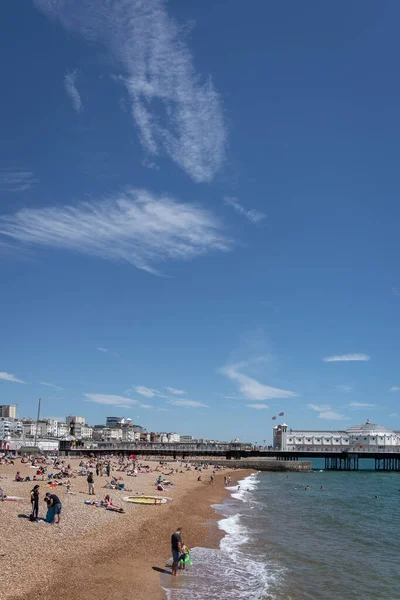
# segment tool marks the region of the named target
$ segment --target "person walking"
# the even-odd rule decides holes
[[[93,474],[90,470],[87,477],[87,479],[89,495],[95,495],[94,485],[94,481]]]
[[[110,477],[111,468],[110,461],[106,464],[106,471],[107,477]]]
[[[39,504],[39,490],[40,486],[39,485],[35,485],[31,491],[30,498],[31,499],[32,511],[31,516],[32,520],[36,520],[38,518]]]
[[[176,577],[180,558],[182,553],[182,539],[181,535],[182,533],[182,528],[178,527],[176,531],[172,534],[171,539],[172,559],[173,557],[172,568],[172,575]]]
[[[97,461],[96,466],[96,474],[98,478],[99,475],[99,464]]]

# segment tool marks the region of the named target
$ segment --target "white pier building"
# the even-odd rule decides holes
[[[288,425],[284,424],[273,427],[273,447],[278,450],[285,451],[307,451],[352,450],[369,451],[387,448],[389,450],[394,447],[400,447],[400,431],[395,431],[381,425],[372,424],[368,419],[365,424],[357,425],[343,431],[339,430],[335,431],[325,430],[297,430],[289,429]]]

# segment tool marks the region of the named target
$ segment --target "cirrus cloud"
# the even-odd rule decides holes
[[[349,418],[342,414],[336,412],[330,411],[323,411],[325,412],[321,412],[318,416],[318,418],[328,420],[332,420],[336,421],[341,420],[349,420]]]
[[[76,85],[77,73],[77,69],[73,70],[75,71],[67,72],[64,77],[64,85],[66,92],[70,98],[72,102],[74,108],[76,112],[80,112],[83,108],[83,106],[79,92]]]
[[[25,245],[67,250],[115,261],[125,260],[139,268],[154,274],[159,274],[152,264],[170,260],[188,260],[212,252],[228,251],[232,245],[230,240],[223,235],[219,221],[209,212],[195,205],[179,202],[167,196],[156,196],[144,190],[130,189],[106,200],[86,202],[75,205],[38,208],[25,208],[12,215],[5,215],[0,218],[0,238]]]
[[[268,409],[269,407],[267,405],[263,404],[249,404],[245,405],[249,408],[250,408],[258,410]]]
[[[259,401],[274,398],[285,398],[298,396],[295,392],[272,387],[261,383],[253,377],[248,376],[240,371],[246,366],[246,363],[239,363],[225,366],[220,369],[220,373],[232,380],[237,382],[240,391],[245,399]]]
[[[25,383],[25,382],[19,379],[14,375],[6,372],[0,372],[0,380],[17,383]]]
[[[175,395],[184,395],[187,393],[183,390],[177,389],[172,387],[166,386],[165,389],[171,393]]]
[[[370,360],[370,356],[366,354],[358,353],[354,353],[352,354],[336,355],[323,358],[322,360],[326,362],[337,362],[358,361],[368,361]]]
[[[122,396],[116,395],[103,394],[95,393],[85,393],[84,395],[86,399],[85,401],[102,405],[107,405],[116,406],[122,408],[129,408],[133,405],[140,403],[136,400]]]
[[[180,407],[193,408],[203,407],[207,407],[207,405],[203,403],[191,400],[185,399],[173,399],[168,401],[169,404]]]
[[[159,397],[165,397],[165,395],[161,392],[155,389],[149,388],[145,386],[139,385],[134,388],[137,393],[148,398]]]
[[[129,93],[131,104],[131,111],[141,143],[148,155],[155,157],[165,154],[188,174],[195,182],[210,182],[224,161],[227,134],[221,100],[210,77],[202,78],[195,70],[192,56],[187,44],[187,37],[180,26],[167,13],[165,0],[71,0],[34,0],[37,7],[50,17],[58,19],[67,30],[77,32],[91,43],[98,42],[106,47],[122,72],[119,78]]]

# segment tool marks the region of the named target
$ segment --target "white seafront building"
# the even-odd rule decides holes
[[[363,451],[383,449],[387,449],[391,450],[400,449],[400,432],[392,430],[384,426],[371,423],[368,419],[364,424],[353,426],[346,430],[296,430],[288,428],[287,424],[278,425],[273,428],[273,445],[274,449],[284,451],[302,451],[356,450]]]

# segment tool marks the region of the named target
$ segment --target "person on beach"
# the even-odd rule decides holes
[[[185,570],[186,563],[192,566],[192,564],[193,564],[190,558],[190,551],[188,547],[184,544],[182,546],[180,559],[179,562],[179,566],[180,570]]]
[[[98,478],[99,474],[99,463],[96,463],[96,475]]]
[[[171,539],[171,545],[173,561],[172,564],[172,575],[177,577],[177,570],[182,552],[182,539],[181,535],[182,533],[182,528],[178,527],[176,531],[172,534]]]
[[[31,516],[32,520],[36,520],[38,518],[39,506],[39,485],[35,485],[31,491],[30,498],[31,499],[32,511]]]
[[[48,507],[48,509],[54,509],[54,522],[59,525],[61,514],[62,506],[61,502],[59,498],[56,494],[51,494],[47,491],[45,500],[46,500]],[[56,518],[57,516],[57,520],[55,520]]]
[[[110,463],[109,461],[106,465],[106,471],[107,477],[110,477],[111,467]]]
[[[95,495],[94,485],[94,481],[93,474],[90,470],[87,477],[87,479],[89,495]]]

